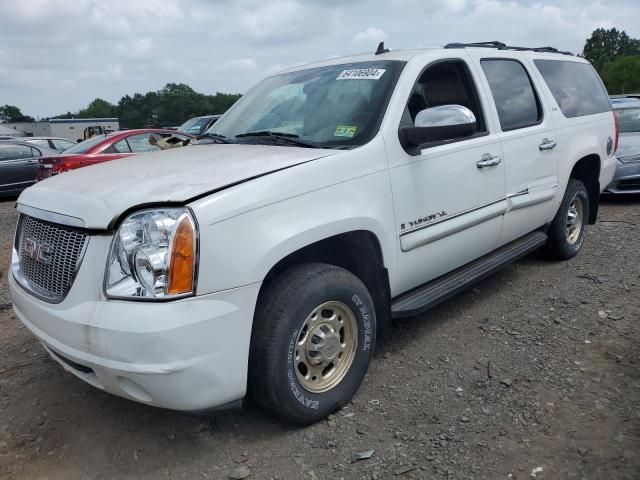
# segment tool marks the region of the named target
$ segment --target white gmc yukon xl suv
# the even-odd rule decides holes
[[[379,336],[393,318],[416,315],[540,246],[554,259],[568,259],[580,252],[588,226],[596,221],[600,193],[614,176],[617,131],[607,92],[587,61],[549,48],[523,49],[492,42],[485,44],[451,44],[444,48],[377,52],[296,67],[266,79],[249,91],[194,146],[110,162],[55,176],[24,191],[17,202],[19,214],[9,281],[15,314],[66,370],[104,391],[150,405],[190,412],[235,405],[248,395],[273,414],[297,423],[313,423],[349,402],[364,378]]]

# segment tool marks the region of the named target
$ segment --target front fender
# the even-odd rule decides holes
[[[235,187],[238,191],[225,193],[228,197],[224,203],[232,203],[244,196],[264,197],[262,190],[278,191],[292,185],[316,182],[330,171],[334,180],[346,177],[345,162],[350,165],[349,172],[360,172],[360,176],[315,188],[304,187],[307,191],[284,198],[220,220],[216,206],[222,206],[212,199],[196,202],[192,206],[200,225],[200,261],[197,294],[205,294],[262,281],[273,266],[286,256],[308,245],[338,234],[359,230],[370,231],[378,238],[391,283],[395,276],[397,259],[395,223],[387,161],[361,155],[346,156],[340,160],[338,155],[300,166]],[[353,170],[361,161],[363,168]]]

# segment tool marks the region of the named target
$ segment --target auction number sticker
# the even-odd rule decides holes
[[[340,73],[336,79],[337,80],[353,79],[376,80],[380,79],[385,72],[387,70],[385,69],[368,68],[370,69],[354,69],[344,70]]]

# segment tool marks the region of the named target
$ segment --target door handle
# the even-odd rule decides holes
[[[555,148],[557,144],[554,140],[549,140],[548,138],[544,138],[542,142],[539,146],[539,151],[544,151],[551,150]]]
[[[476,164],[478,169],[495,166],[501,163],[501,157],[497,156],[493,156],[490,154],[484,153],[481,158]]]
[[[26,162],[26,165],[31,165],[36,164],[39,162],[36,160],[30,160]]]

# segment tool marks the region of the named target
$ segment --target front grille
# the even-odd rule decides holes
[[[16,278],[23,286],[45,301],[59,303],[66,297],[72,285],[77,270],[81,262],[88,239],[87,235],[84,231],[63,225],[47,222],[24,214],[20,216],[17,229],[15,243],[18,259]]]

